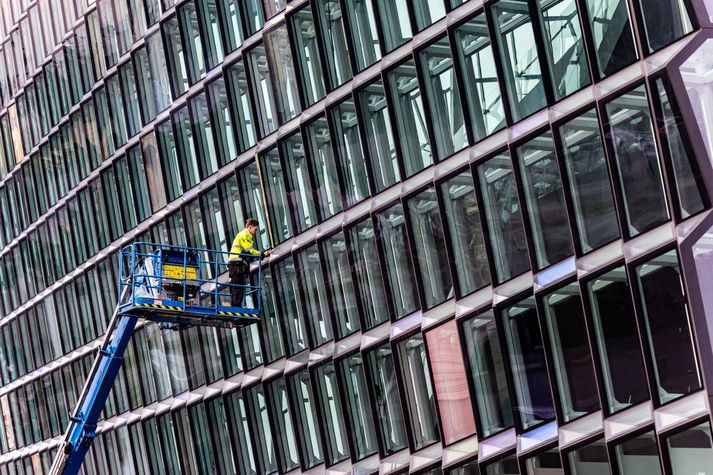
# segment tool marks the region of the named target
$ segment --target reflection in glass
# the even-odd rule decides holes
[[[376,187],[376,192],[379,192],[399,181],[400,177],[391,123],[387,108],[387,103],[383,85],[379,80],[357,93],[358,97],[361,117],[365,124],[365,133],[369,157],[369,163]]]
[[[285,379],[281,378],[265,385],[271,411],[271,421],[274,426],[274,435],[277,448],[280,470],[284,472],[291,470],[299,466],[299,459],[297,451],[296,440],[288,400]],[[300,425],[296,429],[303,429]]]
[[[466,89],[465,93],[474,138],[477,142],[505,126],[505,118],[493,52],[488,33],[485,13],[481,13],[460,27],[455,30],[456,44],[456,51],[459,57]]]
[[[617,464],[620,473],[624,474],[645,475],[662,475],[662,471],[660,459],[659,448],[655,433],[652,431],[635,437],[616,445],[614,451]]]
[[[353,49],[352,53],[355,59],[358,71],[361,71],[377,61],[381,59],[381,55],[377,31],[375,16],[371,0],[345,0],[347,21],[349,22],[349,28],[352,41]]]
[[[340,2],[333,0],[318,0],[315,2],[316,8],[316,14],[321,31],[321,35],[327,66],[327,76],[332,89],[334,89],[352,78],[352,73],[349,60],[350,52],[347,45]]]
[[[441,189],[445,211],[445,218],[447,222],[451,247],[456,265],[460,295],[466,295],[489,284],[490,277],[483,233],[475,192],[472,175],[469,170],[452,178],[441,184]]]
[[[519,413],[522,429],[525,430],[546,420],[554,418],[554,412],[540,329],[534,299],[530,297],[501,311],[505,333],[516,397],[516,403],[514,407]]]
[[[448,445],[470,435],[475,433],[475,425],[472,406],[458,332],[458,325],[455,319],[430,331],[426,335],[430,366],[433,377],[442,427],[444,445]]]
[[[295,415],[295,425],[299,434],[299,443],[302,460],[305,468],[310,468],[322,462],[322,451],[319,432],[320,428],[318,424],[316,403],[312,390],[309,373],[305,370],[289,378],[289,384],[290,396],[293,404]]]
[[[453,296],[453,288],[445,239],[443,232],[443,226],[436,198],[436,192],[434,188],[429,188],[408,200],[408,207],[410,220],[419,267],[421,280],[424,290],[427,307],[432,307]]]
[[[610,130],[610,140],[612,141],[619,175],[619,182],[624,200],[629,233],[632,237],[646,231],[670,218],[669,217],[659,160],[653,133],[653,129],[645,87],[641,86],[606,104]]]
[[[328,466],[334,464],[349,457],[349,449],[347,441],[347,432],[342,416],[343,410],[339,392],[341,387],[336,379],[335,364],[331,361],[315,369],[314,378],[319,408],[324,423],[320,430],[324,435],[326,444],[325,451],[325,460]]]
[[[509,155],[501,154],[490,159],[478,167],[478,174],[485,207],[486,222],[488,226],[489,238],[493,249],[497,282],[501,283],[525,272],[530,269],[525,233],[512,170],[512,165]]]
[[[463,329],[467,355],[468,355],[470,375],[475,389],[475,401],[481,429],[479,433],[480,439],[485,438],[513,426],[513,418],[506,378],[505,368],[500,341],[497,331],[493,311],[487,311],[466,322]]]
[[[619,267],[587,283],[587,288],[596,337],[596,348],[599,354],[609,413],[615,412],[648,399],[649,397],[635,315],[625,268]]]
[[[314,186],[317,196],[317,202],[320,212],[320,218],[324,220],[342,210],[342,195],[339,183],[338,172],[333,150],[331,137],[326,118],[323,116],[308,125],[305,129],[305,138],[309,151],[311,167],[314,174]]]
[[[408,5],[407,0],[377,0],[376,5],[383,32],[386,52],[390,52],[411,39],[412,31],[409,19]]]
[[[344,234],[340,232],[328,238],[321,243],[323,260],[326,272],[326,284],[329,289],[336,328],[337,337],[341,338],[360,328],[356,289],[354,282],[355,277],[350,266]]]
[[[662,80],[658,79],[655,83],[662,114],[663,127],[659,126],[659,134],[667,149],[672,165],[675,182],[675,188],[678,198],[679,211],[684,219],[701,211],[704,207],[698,180],[700,176],[696,166],[695,158],[689,155],[684,144],[685,131],[682,118],[676,111],[676,103],[669,99],[669,94]]]
[[[604,147],[599,129],[596,111],[592,109],[562,125],[559,130],[563,146],[564,159],[579,237],[580,244],[585,254],[620,237],[611,183],[609,177]]]
[[[598,410],[600,406],[591,355],[578,283],[573,283],[544,297],[544,311],[554,367],[558,392],[564,423],[582,415]]]
[[[386,455],[399,451],[407,446],[404,417],[399,393],[391,347],[389,343],[386,344],[367,354],[369,371],[369,386],[372,392],[379,428],[379,432]]]
[[[638,59],[626,0],[585,0],[590,28],[593,36],[598,68],[600,76],[608,76],[633,63]]]
[[[358,353],[341,361],[338,365],[340,380],[340,390],[344,391],[345,409],[345,416],[348,420],[350,437],[355,451],[353,455],[354,460],[360,460],[377,451],[376,432],[367,391],[367,384],[362,355]]]
[[[278,120],[281,124],[298,115],[301,111],[291,50],[286,26],[283,24],[263,35],[268,66],[270,72],[269,76],[274,93]]]
[[[342,172],[344,187],[343,191],[346,207],[350,207],[370,195],[369,184],[367,177],[367,167],[366,158],[363,150],[359,133],[360,127],[357,117],[357,113],[353,99],[347,99],[334,108],[330,113],[335,135],[335,142],[340,168]]]
[[[311,177],[308,167],[303,139],[301,133],[295,133],[280,143],[280,152],[285,168],[287,183],[287,195],[291,213],[297,228],[296,232],[300,233],[313,226],[317,223],[315,205],[312,192],[313,188]]]
[[[249,69],[251,79],[248,83],[252,89],[252,96],[256,104],[257,112],[257,119],[259,127],[260,136],[263,137],[275,131],[279,124],[276,109],[275,99],[271,85],[271,72],[268,67],[265,45],[261,44],[244,54],[247,56],[246,65]]]
[[[254,446],[257,447],[257,454],[258,465],[263,471],[263,473],[270,473],[278,469],[275,457],[275,448],[273,444],[273,438],[266,404],[266,400],[262,385],[259,385],[245,392],[245,398],[248,409],[248,414],[249,424],[252,429],[252,437],[254,441]]]
[[[247,78],[244,63],[240,60],[229,67],[225,72],[228,94],[231,104],[231,114],[233,130],[237,137],[240,153],[255,145],[256,141],[255,123],[253,118],[249,95]]]
[[[686,7],[686,3],[680,0],[639,0],[638,3],[642,11],[643,25],[649,50],[652,52],[662,48],[691,32],[693,29]]]
[[[662,404],[702,388],[693,337],[688,315],[687,301],[682,280],[676,251],[671,251],[636,267],[637,287],[643,308],[645,328],[652,355],[659,401]]]
[[[452,55],[448,39],[444,37],[429,46],[419,53],[425,84],[425,91],[429,106],[431,122],[433,126],[436,143],[436,150],[438,157],[442,159],[451,155],[467,145],[467,139],[460,95],[456,79],[456,73],[454,69]]]
[[[406,223],[403,208],[400,203],[378,214],[379,232],[379,241],[386,263],[386,269],[390,290],[392,304],[397,317],[402,317],[412,312],[418,308],[419,302],[416,290],[414,271],[409,243],[406,234]],[[374,256],[370,255],[366,259],[373,260]]]
[[[544,81],[542,76],[539,55],[536,45],[532,22],[529,13],[528,0],[501,0],[492,4],[491,11],[494,19],[496,40],[500,52],[512,114],[515,121],[522,119],[541,109],[547,105]]]
[[[262,181],[264,188],[267,206],[269,210],[270,226],[272,236],[278,243],[284,241],[293,235],[291,213],[288,203],[288,194],[280,158],[277,148],[272,148],[259,158],[261,169]],[[262,193],[262,189],[258,188],[258,192]]]
[[[418,82],[415,66],[413,60],[405,63],[388,73],[388,80],[392,104],[393,104],[402,159],[406,175],[410,176],[432,164],[433,160],[420,89]]]
[[[446,15],[444,0],[412,0],[411,4],[413,9],[416,22],[416,29],[419,31],[434,23]]]
[[[293,258],[291,256],[271,266],[276,283],[275,294],[280,304],[280,312],[283,334],[286,341],[286,349],[289,356],[293,355],[307,348],[307,341],[305,329],[305,317],[303,313],[302,299]]]
[[[317,244],[301,249],[292,255],[296,258],[299,267],[298,278],[298,284],[302,290],[307,313],[310,334],[312,342],[316,347],[333,338],[332,327],[332,321],[322,269]]]
[[[572,451],[567,454],[572,475],[608,475],[611,473],[606,446],[602,438],[591,442],[584,446]]]
[[[673,474],[685,474],[689,473],[699,475],[709,475],[713,474],[713,441],[711,437],[711,430],[710,423],[707,421],[699,425],[685,430],[666,439],[668,453]]]
[[[589,84],[590,79],[582,32],[579,20],[577,4],[575,0],[538,0],[538,8],[543,29],[544,40],[550,72],[555,92],[555,99],[559,100]]]
[[[567,258],[573,253],[568,224],[567,215],[557,161],[554,154],[554,145],[550,131],[528,142],[517,149],[519,166],[522,179],[525,198],[538,267],[543,268]]]
[[[315,23],[313,19],[311,6],[307,5],[289,18],[293,36],[294,47],[297,54],[297,58],[300,71],[300,85],[307,105],[311,105],[324,97],[325,90],[316,33]]]
[[[556,447],[543,453],[531,457],[525,460],[525,466],[526,470],[524,475],[564,475],[559,451]]]

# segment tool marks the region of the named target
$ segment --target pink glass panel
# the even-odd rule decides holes
[[[476,430],[464,364],[457,329],[456,321],[452,321],[426,333],[431,368],[435,383],[435,388],[441,419],[444,444],[448,445],[465,437],[474,434]]]

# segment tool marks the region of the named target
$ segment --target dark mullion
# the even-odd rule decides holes
[[[593,36],[593,32],[591,27],[590,16],[586,2],[586,0],[574,0],[581,21],[583,42],[588,61],[587,61],[591,76],[592,83],[604,79],[605,75],[599,71],[599,66],[597,50]]]

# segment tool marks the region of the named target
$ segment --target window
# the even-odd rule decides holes
[[[409,17],[408,4],[406,0],[377,0],[376,5],[384,37],[384,45],[386,52],[390,52],[411,39],[412,35],[412,31]]]
[[[391,123],[389,116],[384,88],[381,81],[376,81],[357,93],[361,116],[365,124],[364,134],[366,138],[366,144],[369,157],[369,163],[377,192],[382,191],[401,179],[396,153]]]
[[[287,187],[287,194],[292,218],[297,227],[295,234],[300,233],[317,224],[317,219],[313,194],[313,186],[306,156],[304,142],[301,134],[297,132],[278,144],[286,177]]]
[[[296,88],[296,80],[289,40],[286,26],[283,24],[264,34],[266,57],[275,99],[277,118],[280,124],[287,122],[301,112],[298,92]]]
[[[386,263],[386,269],[391,295],[391,301],[397,318],[402,317],[418,309],[419,303],[410,248],[406,233],[406,224],[403,207],[400,203],[378,214],[379,232],[379,241]],[[365,259],[374,259],[374,255],[369,255]]]
[[[351,66],[349,61],[350,53],[347,44],[342,12],[340,2],[332,0],[318,0],[315,2],[317,19],[321,32],[321,36],[327,67],[327,77],[332,90],[334,89],[352,78]]]
[[[183,107],[178,111],[173,114],[172,119],[176,143],[176,150],[178,159],[179,169],[181,173],[181,181],[183,185],[183,191],[190,189],[198,183],[199,179],[199,168],[196,142],[201,139],[196,137],[192,125],[192,121],[187,107]]]
[[[296,255],[299,271],[298,284],[304,295],[311,338],[314,347],[319,346],[333,338],[331,311],[327,297],[327,291],[324,279],[317,245],[312,245],[299,251]]]
[[[259,220],[262,223],[256,236],[256,244],[259,249],[268,249],[270,246],[270,239],[268,233],[267,219],[265,213],[265,206],[263,202],[263,192],[260,183],[260,179],[256,162],[252,161],[237,171],[238,179],[246,218],[252,217]]]
[[[416,22],[416,27],[419,31],[429,26],[445,16],[446,14],[444,0],[416,0],[411,3],[413,9]]]
[[[297,451],[297,442],[293,428],[292,418],[288,401],[288,396],[285,383],[285,379],[281,378],[265,385],[268,394],[269,404],[271,408],[271,417],[274,427],[274,434],[277,445],[280,471],[284,473],[299,467],[299,459]],[[296,428],[298,430],[303,429],[299,423]]]
[[[572,255],[572,246],[569,231],[567,215],[557,161],[554,152],[554,144],[552,140],[552,135],[549,131],[517,148],[518,162],[522,179],[525,199],[538,268],[540,269],[556,263]]]
[[[491,243],[494,260],[497,283],[501,283],[525,272],[530,269],[521,211],[517,196],[516,188],[512,171],[512,164],[508,155],[502,154],[490,159],[478,166],[478,172],[489,238]]]
[[[469,365],[469,373],[474,389],[477,414],[480,424],[479,438],[483,439],[513,426],[513,418],[505,371],[505,366],[500,341],[496,327],[494,313],[489,310],[463,323],[463,328],[465,347]]]
[[[325,89],[315,23],[311,8],[308,4],[289,19],[293,37],[294,47],[297,53],[297,60],[300,71],[300,85],[307,105],[311,105],[323,98],[325,94]]]
[[[214,124],[210,116],[208,105],[205,94],[203,93],[193,97],[188,101],[191,112],[191,123],[195,132],[195,136],[192,140],[197,152],[198,166],[200,173],[202,179],[215,173],[218,168],[218,163],[216,149],[213,132]]]
[[[484,475],[519,475],[520,472],[517,459],[514,454],[484,465]]]
[[[547,101],[536,39],[526,0],[501,0],[492,4],[490,11],[493,17],[496,39],[499,48],[513,119],[518,121],[547,106]]]
[[[646,43],[650,52],[653,52],[662,48],[693,31],[693,27],[686,7],[686,3],[678,1],[668,0],[660,2],[654,2],[650,0],[639,0],[638,4],[642,11],[643,23],[643,27],[645,34]]]
[[[578,284],[573,283],[543,297],[544,317],[546,324],[557,389],[559,394],[559,402],[564,422],[568,422],[582,415],[595,411],[600,408],[594,371]]]
[[[445,446],[475,433],[475,425],[472,406],[467,381],[458,332],[458,325],[454,319],[447,323],[426,333],[426,339],[428,346],[429,362],[433,376]]]
[[[198,16],[200,23],[201,41],[203,44],[206,55],[206,61],[209,69],[213,68],[223,61],[224,57],[224,50],[219,19],[223,12],[219,12],[219,4],[225,3],[219,0],[195,0],[198,11]]]
[[[665,438],[666,443],[671,473],[696,473],[700,475],[707,475],[711,473],[711,468],[713,465],[713,442],[711,436],[711,428],[710,424],[707,420],[706,422],[684,430],[674,435]]]
[[[399,66],[387,74],[389,88],[395,119],[401,153],[401,158],[403,162],[406,176],[410,176],[427,167],[433,163],[433,157],[426,123],[427,121],[422,100],[414,62],[410,61]]]
[[[500,313],[505,333],[511,371],[514,382],[516,401],[513,407],[518,410],[521,430],[526,430],[542,422],[554,418],[554,413],[542,341],[534,299],[531,297],[504,309]]]
[[[235,140],[235,125],[230,110],[230,104],[226,91],[224,79],[221,77],[207,85],[207,89],[209,108],[215,124],[217,155],[219,165],[222,166],[237,158],[238,150]]]
[[[303,313],[302,302],[299,285],[294,262],[292,257],[289,257],[271,266],[272,271],[277,284],[276,289],[276,297],[279,301],[280,305],[280,314],[282,321],[282,329],[287,343],[286,347],[288,355],[293,355],[307,348],[308,347],[305,331],[305,317]]]
[[[317,202],[321,220],[327,219],[342,210],[342,196],[337,167],[332,146],[333,146],[326,118],[320,117],[305,128],[305,135],[314,177],[314,187],[317,197]],[[344,170],[348,173],[350,169]]]
[[[564,471],[562,469],[562,464],[559,451],[557,447],[525,459],[525,475],[538,475],[543,472],[545,472],[549,475],[564,475]]]
[[[448,40],[445,36],[419,53],[419,60],[424,78],[425,90],[430,112],[430,121],[433,126],[437,156],[441,159],[445,158],[464,148],[468,143],[460,95],[453,63],[452,54]]]
[[[592,314],[594,331],[596,335],[596,349],[599,354],[603,383],[607,399],[608,413],[612,413],[648,399],[649,396],[635,314],[625,269],[621,267],[610,271],[587,283],[588,299]]]
[[[353,264],[353,274],[356,281],[359,299],[364,313],[366,328],[371,328],[389,319],[388,306],[382,304],[387,301],[384,278],[382,273],[374,226],[371,219],[367,218],[351,227],[347,233],[349,250]]]
[[[563,146],[564,162],[574,209],[574,215],[578,231],[579,243],[583,252],[588,252],[604,245],[620,237],[615,207],[604,148],[599,129],[596,110],[592,109],[562,125],[559,130]]]
[[[355,104],[353,99],[347,99],[330,111],[331,120],[334,133],[334,144],[342,173],[343,186],[342,193],[344,197],[345,207],[350,207],[370,195],[369,182],[367,174],[367,164],[360,138],[360,127]],[[320,137],[319,133],[324,129],[315,124],[315,134]],[[322,141],[318,141],[320,154],[323,146]],[[325,151],[325,157],[329,152]]]
[[[366,68],[381,59],[381,53],[377,31],[376,22],[373,6],[371,0],[345,0],[346,15],[349,26],[351,41],[351,50],[356,62],[357,68],[360,71]]]
[[[624,474],[629,473],[644,473],[652,475],[662,475],[662,471],[659,452],[659,448],[655,433],[651,431],[624,441],[614,446],[615,460],[620,473]]]
[[[224,34],[225,42],[225,49],[227,54],[241,46],[243,41],[248,35],[243,25],[244,14],[241,10],[241,3],[237,0],[216,0],[217,8],[217,17]]]
[[[339,462],[349,457],[349,449],[347,441],[347,430],[342,416],[343,412],[340,391],[345,390],[338,384],[334,363],[331,361],[314,369],[313,378],[317,396],[316,402],[323,422],[321,429],[326,442],[325,451],[325,460],[328,466]]]
[[[589,25],[593,38],[599,74],[601,77],[610,75],[633,63],[638,59],[632,31],[627,2],[623,0],[585,0],[588,16]]]
[[[273,443],[273,438],[263,389],[261,384],[246,391],[245,390],[244,396],[246,403],[249,423],[253,431],[252,435],[253,445],[257,449],[255,454],[259,469],[259,473],[266,474],[279,470],[275,458],[275,449]]]
[[[378,348],[367,353],[369,376],[368,388],[370,387],[375,405],[376,419],[378,423],[380,436],[385,456],[407,447],[407,438],[404,419],[392,353],[390,344],[386,343]]]
[[[427,307],[432,307],[448,299],[453,297],[453,288],[448,255],[446,251],[447,246],[443,231],[443,226],[436,198],[437,194],[435,188],[428,188],[414,197],[409,199],[407,203],[419,270]]]
[[[119,66],[119,76],[123,94],[123,98],[126,110],[128,137],[132,137],[140,131],[143,124],[140,113],[140,99],[137,87],[133,65],[130,61]]]
[[[273,238],[279,243],[289,239],[293,234],[292,215],[288,203],[288,191],[285,182],[282,163],[277,148],[272,148],[259,158],[261,165],[262,178],[264,186],[264,190],[267,201]],[[304,220],[300,220],[299,223],[304,225]],[[308,207],[310,202],[303,204]],[[258,192],[262,193],[262,189],[258,189]]]
[[[553,2],[538,0],[538,9],[551,78],[556,100],[559,100],[590,84],[589,72],[582,33],[578,13],[578,8],[575,0],[557,0]]]
[[[186,53],[181,39],[181,35],[177,18],[174,16],[161,25],[164,42],[169,51],[166,51],[168,69],[171,73],[171,85],[174,99],[187,92],[189,85],[189,80],[186,62]],[[158,42],[149,42],[156,47],[154,59],[160,58],[158,51]]]
[[[360,328],[358,303],[352,268],[349,261],[344,233],[338,233],[322,241],[320,245],[325,269],[325,278],[332,305],[336,334],[339,339],[352,333]]]
[[[198,17],[193,0],[180,6],[177,11],[180,25],[181,38],[183,38],[183,48],[185,48],[184,58],[185,58],[189,84],[194,84],[204,77],[206,73],[206,69],[203,46],[203,39],[201,38],[198,21]]]
[[[375,424],[373,418],[372,411],[367,390],[369,384],[366,379],[363,356],[358,353],[341,360],[337,365],[340,383],[339,387],[344,393],[346,419],[348,423],[350,438],[354,449],[353,460],[360,460],[376,452],[377,448]]]
[[[232,118],[231,123],[233,130],[238,142],[239,152],[243,152],[253,146],[256,142],[255,121],[254,123],[252,112],[245,67],[242,60],[232,64],[226,71],[225,74],[231,107]]]
[[[317,412],[316,402],[313,394],[309,375],[308,371],[303,371],[293,376],[289,377],[289,382],[291,397],[295,413],[296,426],[300,434],[299,442],[303,463],[305,468],[311,468],[323,461],[322,449],[320,439],[320,429],[317,417]]]
[[[652,356],[659,404],[665,403],[701,388],[701,382],[692,332],[689,321],[687,303],[676,251],[670,251],[639,266],[636,269],[638,295],[643,312],[646,334]]]
[[[588,443],[585,445],[567,453],[567,457],[572,475],[607,475],[611,473],[606,446],[603,437]]]

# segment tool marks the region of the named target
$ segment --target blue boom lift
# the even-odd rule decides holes
[[[192,326],[206,326],[232,328],[257,323],[260,318],[262,294],[262,263],[260,257],[251,255],[240,256],[256,263],[256,285],[241,285],[221,282],[218,277],[227,270],[229,253],[207,250],[147,243],[135,243],[120,250],[119,257],[119,300],[87,380],[79,398],[51,469],[51,475],[76,475],[95,436],[99,418],[123,360],[123,355],[139,318],[160,323],[163,327],[178,330]],[[239,289],[243,294],[240,306],[231,306],[231,292]]]

